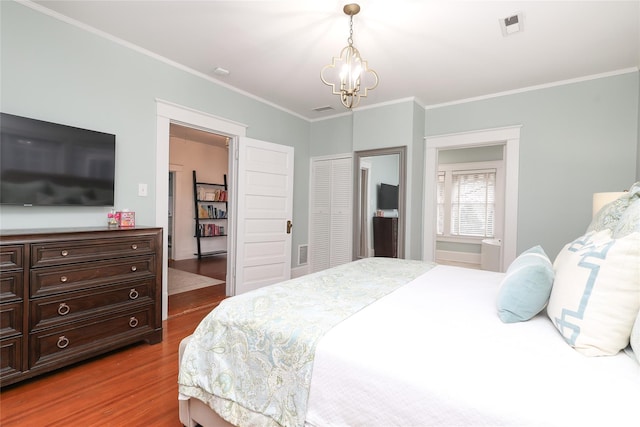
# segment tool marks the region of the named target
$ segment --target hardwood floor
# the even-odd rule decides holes
[[[177,427],[181,425],[178,416],[177,385],[178,365],[178,348],[181,340],[191,334],[203,317],[225,297],[223,284],[177,295],[169,297],[169,319],[163,322],[163,341],[155,345],[141,343],[29,380],[3,388],[0,392],[0,423],[3,427],[18,426],[139,426]],[[226,281],[226,257],[214,257],[201,260],[169,261],[172,267]]]
[[[206,307],[212,308],[225,298],[225,286],[223,284],[210,287],[168,296],[168,313],[169,317],[192,311],[199,308]],[[217,256],[208,258],[183,260],[177,261],[173,260],[169,260],[169,267],[221,280],[226,282],[226,256]]]
[[[4,388],[0,393],[0,423],[3,427],[16,426],[175,426],[179,426],[177,393],[178,347],[181,340],[192,332],[211,308],[202,308],[171,317],[163,323],[163,341],[155,345],[140,343],[43,376]]]
[[[220,280],[226,281],[227,261],[226,256],[222,255],[221,256],[205,257],[200,260],[196,259],[177,260],[169,260],[168,265],[170,267],[200,275],[211,277]]]

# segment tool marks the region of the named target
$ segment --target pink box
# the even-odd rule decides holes
[[[119,216],[119,221],[118,223],[119,227],[135,227],[135,212],[123,211],[117,213],[117,219]]]

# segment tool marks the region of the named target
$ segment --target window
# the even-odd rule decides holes
[[[437,235],[442,237],[463,238],[491,238],[495,237],[498,219],[496,214],[499,210],[496,186],[499,172],[499,166],[494,162],[483,162],[479,164],[448,164],[440,165],[437,178]]]

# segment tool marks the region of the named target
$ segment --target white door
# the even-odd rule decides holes
[[[330,243],[331,225],[331,171],[332,167],[331,160],[318,160],[312,162],[311,169],[310,220],[309,229],[310,227],[310,272],[316,272],[329,268],[330,264],[331,242]]]
[[[353,202],[352,183],[353,179],[352,170],[353,159],[350,155],[346,157],[312,159],[311,165],[310,224],[310,271],[315,272],[342,264],[352,260],[352,236]]]
[[[236,232],[235,294],[239,294],[285,280],[290,279],[291,261],[291,232],[293,189],[294,151],[292,147],[241,137],[238,146],[238,166]]]

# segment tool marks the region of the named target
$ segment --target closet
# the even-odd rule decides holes
[[[316,272],[348,262],[352,260],[353,186],[353,159],[351,155],[347,155],[312,158],[311,163],[310,191],[309,252],[310,272]]]

